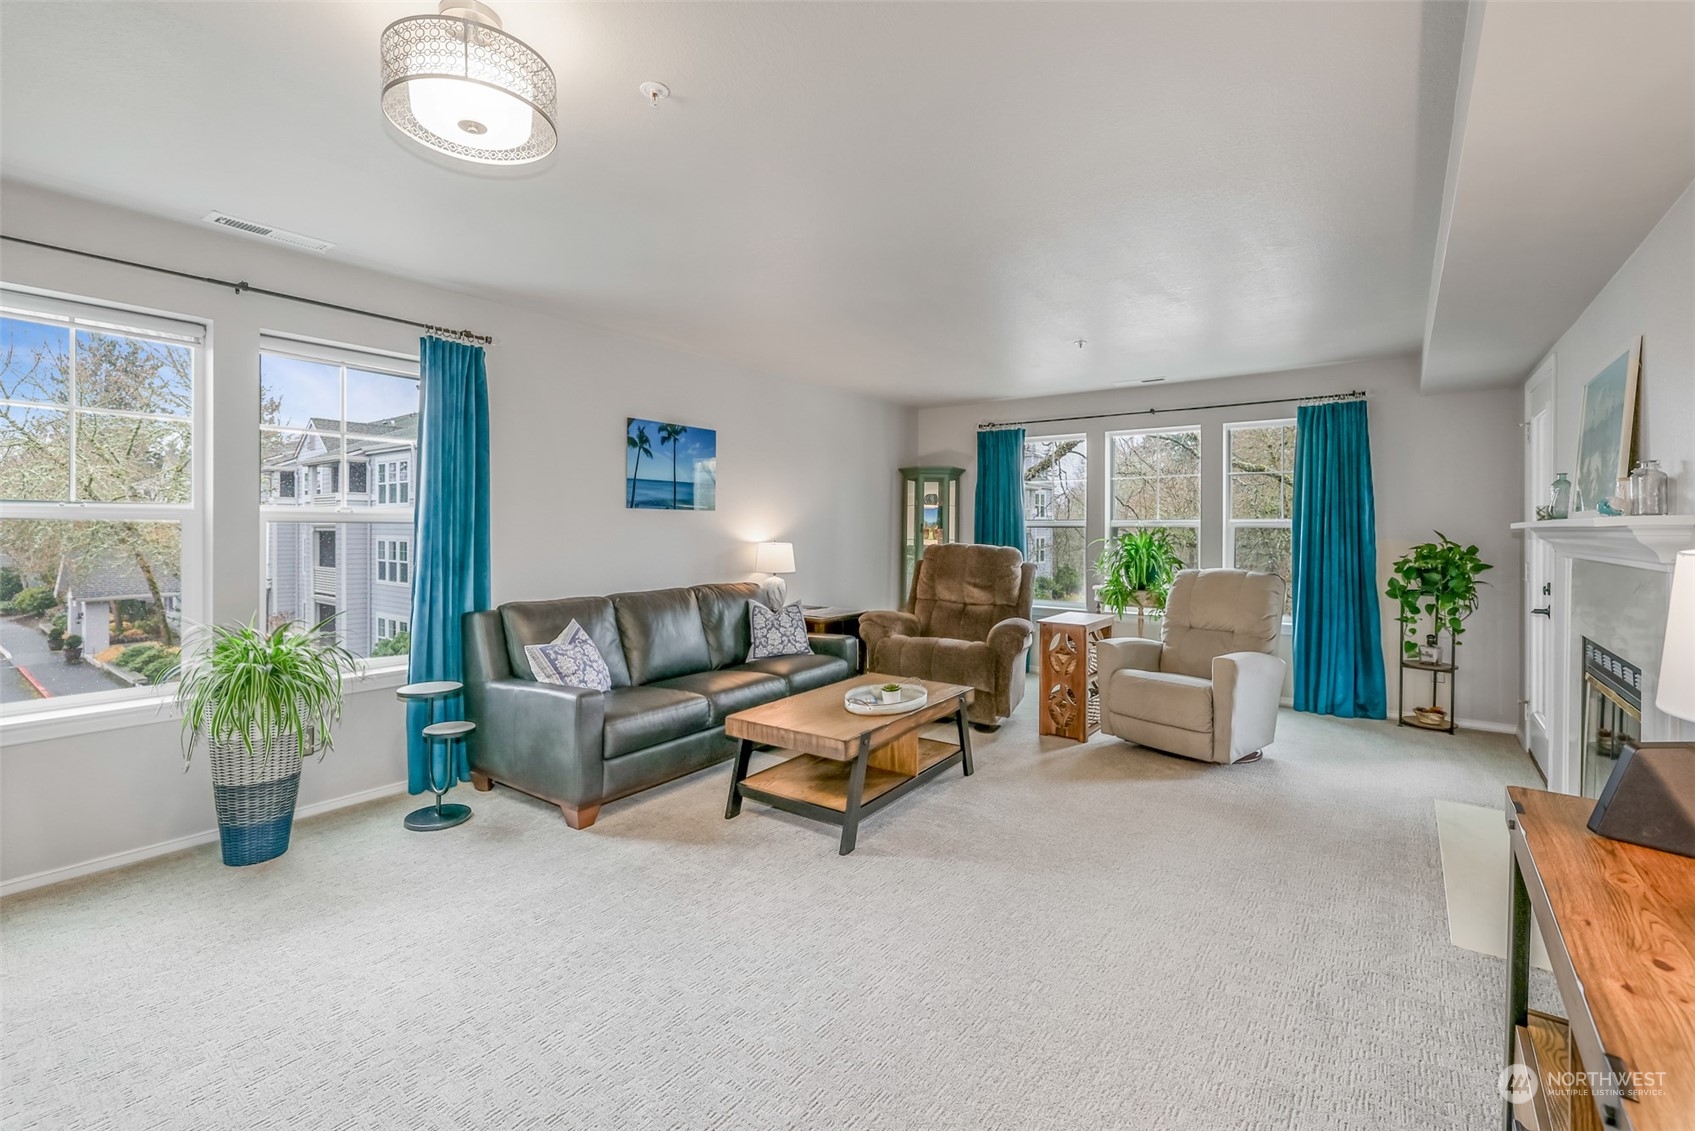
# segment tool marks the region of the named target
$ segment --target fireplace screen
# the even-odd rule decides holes
[[[1583,643],[1584,694],[1581,729],[1583,745],[1582,770],[1582,791],[1585,796],[1597,798],[1610,777],[1624,741],[1636,741],[1640,736],[1641,702],[1641,672],[1639,668],[1585,637]]]

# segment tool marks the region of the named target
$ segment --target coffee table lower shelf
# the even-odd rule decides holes
[[[839,825],[845,814],[852,763],[801,754],[743,779],[738,786],[743,797]],[[918,772],[911,776],[869,765],[866,769],[861,804],[862,816],[898,798],[908,790],[960,763],[961,750],[957,744],[921,738],[918,743]]]

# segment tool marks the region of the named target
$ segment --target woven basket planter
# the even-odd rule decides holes
[[[224,865],[243,866],[274,859],[288,849],[298,791],[303,753],[293,734],[276,736],[266,745],[255,734],[252,751],[237,736],[223,741],[207,740]]]

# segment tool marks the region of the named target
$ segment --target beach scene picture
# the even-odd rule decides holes
[[[1640,339],[1636,339],[1585,385],[1576,480],[1583,510],[1594,510],[1600,501],[1614,494],[1617,478],[1628,475],[1640,354]]]
[[[628,509],[715,510],[716,492],[716,430],[638,418],[627,418],[625,496]]]

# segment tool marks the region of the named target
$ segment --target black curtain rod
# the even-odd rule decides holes
[[[445,328],[409,319],[254,286],[244,281],[225,280],[23,238],[0,234],[1,240],[144,270],[233,290],[236,294],[251,293],[423,329],[433,335],[486,345],[492,345],[492,337],[477,334],[470,331]]]
[[[1153,408],[993,423],[979,423],[979,431],[1023,426],[1033,424],[1053,423],[1167,413],[1189,412],[1301,402],[1312,404],[1363,398],[1367,395],[1362,389],[1345,393],[1316,396],[1298,396],[1169,408]]]

